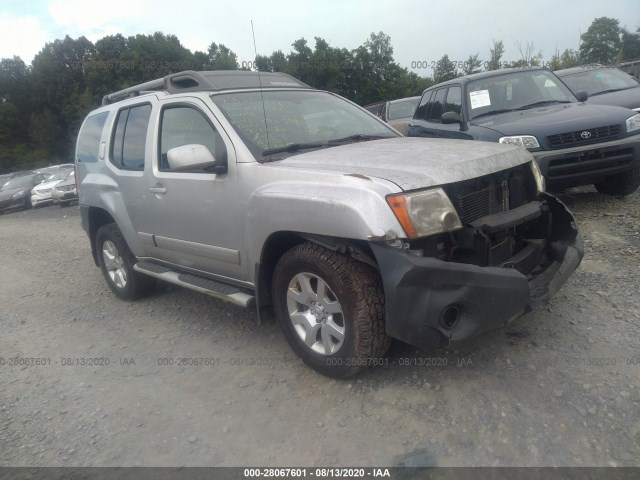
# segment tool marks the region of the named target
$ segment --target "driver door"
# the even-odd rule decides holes
[[[152,130],[154,148],[153,159],[145,170],[147,192],[138,206],[135,223],[140,240],[145,244],[146,251],[152,258],[184,268],[205,273],[225,279],[246,280],[247,276],[242,264],[241,250],[243,221],[239,217],[235,161],[235,152],[233,146],[206,105],[197,98],[187,99],[178,99],[161,102],[157,125]],[[204,169],[188,171],[172,171],[167,160],[167,152],[173,148],[191,144],[205,145],[218,161],[227,164],[223,172]]]

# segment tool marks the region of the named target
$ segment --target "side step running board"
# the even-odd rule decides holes
[[[255,306],[255,297],[247,293],[238,287],[195,275],[186,273],[180,273],[158,264],[147,262],[139,262],[134,265],[134,270],[170,283],[174,284],[206,294],[235,304],[247,308]]]

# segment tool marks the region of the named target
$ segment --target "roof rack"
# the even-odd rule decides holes
[[[167,76],[105,95],[102,100],[103,106],[118,102],[128,98],[155,91],[165,91],[171,94],[183,92],[208,91],[218,91],[234,89],[279,88],[300,88],[311,89],[312,87],[286,74],[278,72],[228,71],[198,71],[190,70],[167,75]]]

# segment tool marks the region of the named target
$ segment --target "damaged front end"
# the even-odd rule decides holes
[[[528,166],[524,165],[494,174],[442,187],[454,206],[462,227],[449,232],[402,242],[372,242],[371,246],[379,267],[384,284],[386,304],[386,329],[390,335],[408,343],[425,348],[436,346],[441,340],[458,341],[471,337],[517,317],[551,298],[579,265],[583,255],[583,246],[574,217],[562,202],[552,195],[540,191]]]

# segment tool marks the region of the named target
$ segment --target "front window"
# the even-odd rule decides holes
[[[531,108],[547,105],[576,102],[577,101],[569,89],[553,74],[546,70],[523,70],[516,72],[506,73],[474,80],[467,85],[467,99],[469,103],[471,119],[481,116]]]
[[[170,149],[191,144],[205,145],[218,162],[226,163],[226,148],[221,137],[202,112],[190,106],[176,105],[164,109],[162,113],[161,122],[160,149],[159,170],[170,171],[167,157],[167,153]],[[206,170],[197,170],[206,173]]]
[[[629,75],[620,70],[612,68],[601,68],[597,69],[589,69],[582,72],[562,77],[566,84],[575,92],[582,90],[587,92],[591,96],[613,91],[623,90],[636,87],[640,84]]]
[[[274,155],[280,158],[305,150],[335,146],[344,142],[396,137],[396,133],[379,121],[371,117],[358,107],[341,98],[325,92],[309,91],[266,91],[264,92],[244,92],[212,95],[213,100],[258,160],[262,162]]]

